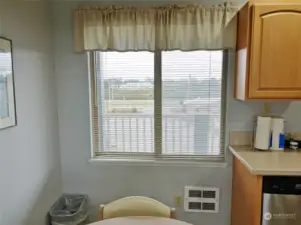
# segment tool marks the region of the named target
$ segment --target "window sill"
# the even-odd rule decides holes
[[[221,161],[190,161],[180,160],[148,159],[133,159],[125,158],[121,159],[102,157],[94,157],[89,160],[89,162],[93,165],[116,166],[114,165],[121,166],[170,166],[175,167],[173,166],[182,167],[202,167],[223,168],[227,167],[227,162]]]

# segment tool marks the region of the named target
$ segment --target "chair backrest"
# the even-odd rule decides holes
[[[130,196],[132,197],[127,197],[119,199],[110,203],[106,205],[100,205],[99,220],[101,220],[118,217],[139,216],[151,216],[158,217],[175,218],[175,209],[172,209],[160,202],[156,200],[147,197],[137,196]]]

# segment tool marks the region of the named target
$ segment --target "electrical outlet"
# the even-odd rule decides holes
[[[175,202],[175,207],[180,207],[182,204],[182,197],[180,196],[175,196],[174,200]]]
[[[263,107],[264,113],[264,115],[270,115],[271,113],[271,104],[270,104],[266,102],[265,102]]]

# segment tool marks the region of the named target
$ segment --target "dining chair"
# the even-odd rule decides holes
[[[151,198],[140,196],[131,196],[129,197],[125,197],[114,201],[106,205],[100,205],[99,214],[99,220],[103,220],[106,219],[119,217],[138,216],[166,217],[167,218],[175,218],[175,209],[171,208],[156,200]]]

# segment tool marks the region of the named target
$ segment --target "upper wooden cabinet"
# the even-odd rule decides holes
[[[242,100],[255,99],[301,99],[301,4],[293,3],[275,3],[271,4],[257,3],[247,3],[240,11],[238,15],[238,32],[237,55],[236,81],[235,88],[235,97]]]

